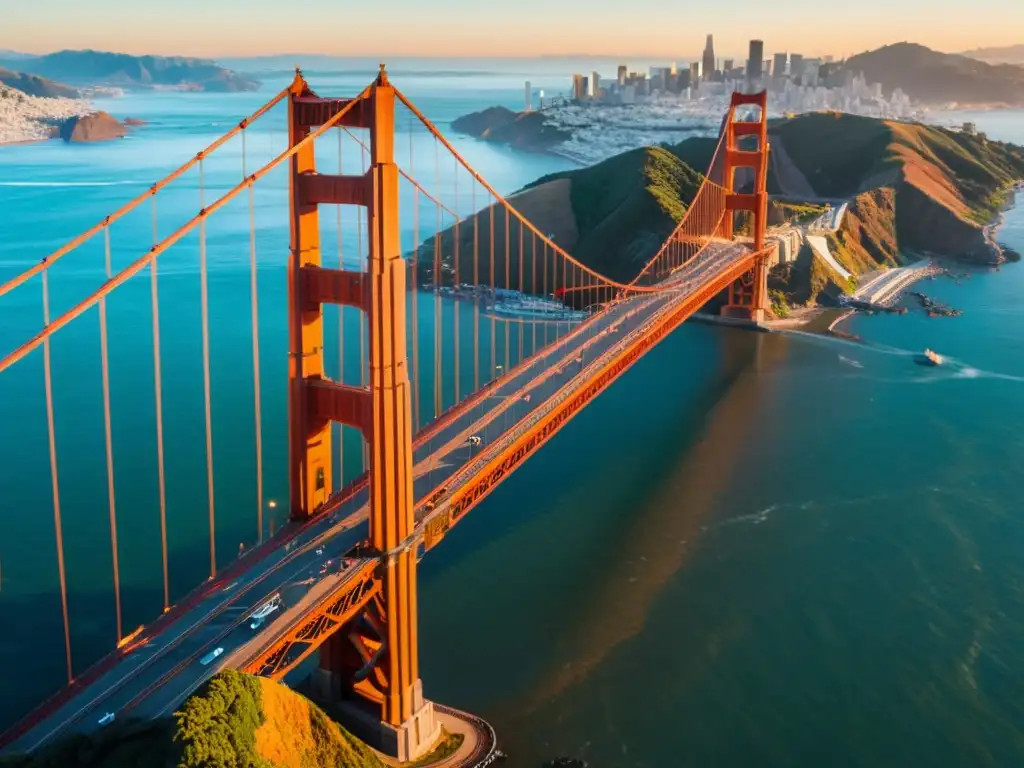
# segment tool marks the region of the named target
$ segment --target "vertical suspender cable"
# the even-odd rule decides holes
[[[58,477],[56,453],[50,348],[48,336],[43,342],[44,364],[44,377],[52,487],[55,532],[64,632],[67,677],[70,684],[73,680],[67,588]],[[44,326],[49,326],[48,270],[42,270],[42,293]]]
[[[368,308],[360,308],[359,315],[359,387],[367,387],[366,374],[366,315]],[[359,268],[362,273],[369,273],[368,256],[364,258],[363,247],[363,206],[359,205],[357,209],[357,253],[359,261]],[[369,445],[364,437],[362,442],[361,461],[361,472],[367,471],[369,464]],[[360,157],[360,165],[364,176],[366,172],[366,146],[361,144]]]
[[[199,241],[201,284],[201,311],[204,385],[205,429],[206,447],[210,550],[210,579],[214,578],[216,571],[214,483],[212,433],[210,364],[208,290],[205,215],[199,221]],[[200,158],[199,167],[199,187],[201,211],[205,211],[204,190],[204,163]]]
[[[454,196],[453,208],[455,221],[454,226],[454,235],[453,258],[454,272],[453,285],[454,289],[453,298],[454,368],[454,403],[458,404],[460,400],[460,389],[459,385],[460,365],[459,353],[460,349],[459,320],[459,315],[461,304],[458,294],[460,279],[460,246],[458,180],[459,162],[453,155],[454,169],[454,180],[453,184]]]
[[[413,184],[413,246],[412,287],[412,361],[413,383],[412,400],[414,424],[414,433],[419,431],[420,425],[420,411],[419,346],[420,337],[418,319],[419,291],[417,287],[419,253],[420,249],[419,230],[419,187]],[[409,141],[410,163],[410,176],[414,177],[414,157],[413,116],[410,112]]]
[[[338,345],[339,358],[338,383],[344,384],[344,345],[345,305],[338,305],[339,338]],[[344,447],[344,440],[345,428],[343,424],[339,424],[338,454],[339,466],[339,482],[335,485],[340,488],[345,487]],[[342,207],[339,203],[336,207],[337,226],[338,270],[344,270],[342,235]],[[343,131],[339,126],[336,130],[338,138],[338,175],[343,176]]]
[[[531,232],[531,293],[535,295],[539,292],[537,290],[536,255],[536,232]],[[532,322],[532,338],[531,355],[535,353],[537,344],[536,337],[536,322]]]
[[[476,184],[474,180],[471,184],[471,207],[473,214],[473,275],[474,297],[474,329],[473,342],[474,364],[474,393],[480,389],[479,377],[479,277],[479,253],[478,228],[480,213],[476,208]]]
[[[519,233],[519,247],[518,256],[519,278],[518,289],[521,295],[525,295],[524,278],[524,234],[522,222],[517,220]],[[518,362],[522,361],[523,357],[523,323],[521,322],[517,325],[518,333]]]
[[[112,441],[109,372],[108,341],[106,307],[105,297],[100,299],[99,310],[102,384],[104,405],[104,419],[110,528],[117,642],[120,643],[122,636],[122,621],[120,587],[117,530]],[[111,261],[110,230],[109,225],[104,228],[105,271],[108,281],[111,277]]]
[[[434,406],[433,415],[435,419],[442,413],[442,326],[443,322],[442,313],[440,288],[443,280],[442,273],[442,267],[443,261],[441,252],[442,246],[442,210],[439,201],[436,205],[436,219],[434,241],[434,307],[435,311],[434,336]],[[435,153],[435,192],[440,198],[439,143],[435,135],[434,139]]]
[[[495,286],[495,268],[494,259],[495,237],[495,210],[496,202],[489,197],[489,213],[490,219],[489,223],[490,245],[490,276],[491,300],[494,305],[490,314],[490,334],[489,339],[491,363],[487,381],[494,380],[496,373],[496,364],[495,314],[493,310],[497,302],[497,298]]]
[[[419,371],[419,341],[420,337],[418,321],[418,291],[414,281],[413,288],[413,305],[412,309],[413,323],[413,377],[414,381],[413,398],[413,406],[415,429],[418,433],[420,426],[420,397],[421,393]],[[418,260],[420,248],[419,231],[419,188],[414,186],[413,193],[413,239],[415,244],[414,255],[414,267],[413,271],[414,277],[418,271]]]
[[[252,342],[253,363],[254,413],[256,464],[257,513],[258,542],[263,543],[263,489],[262,466],[261,389],[258,318],[258,289],[256,255],[256,243],[254,201],[254,184],[250,183],[248,188],[249,196],[250,274]],[[242,163],[243,177],[246,177],[246,138],[247,130],[242,130]]]
[[[160,517],[164,613],[170,609],[166,508],[166,483],[164,463],[163,421],[162,402],[162,386],[158,286],[157,259],[150,261],[151,271],[151,297],[153,344],[155,410]],[[155,247],[158,242],[156,196],[156,192],[154,187],[152,214],[153,240]]]
[[[511,290],[510,277],[511,273],[510,254],[510,213],[507,207],[505,209],[505,266],[506,290]],[[504,371],[507,373],[510,368],[510,334],[511,324],[510,320],[506,318],[504,322],[505,330],[505,364]]]

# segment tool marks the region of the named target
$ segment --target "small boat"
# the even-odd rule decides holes
[[[926,348],[921,356],[918,357],[917,361],[920,365],[933,366],[939,366],[943,364],[944,360],[942,356]]]

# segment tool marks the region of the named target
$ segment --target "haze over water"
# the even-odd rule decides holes
[[[919,289],[965,312],[958,318],[928,319],[922,315],[858,317],[846,329],[866,339],[861,345],[798,334],[756,335],[689,323],[652,351],[469,515],[421,565],[422,678],[427,696],[481,714],[495,725],[511,766],[530,768],[559,755],[584,756],[592,766],[748,765],[1016,765],[1024,760],[1021,669],[1024,662],[1023,527],[1018,513],[1024,480],[1024,309],[1024,267],[1013,264],[965,280],[924,282]],[[0,280],[25,268],[199,150],[284,84],[273,80],[258,95],[136,95],[103,106],[153,123],[124,143],[71,147],[56,143],[0,149]],[[63,680],[62,649],[39,354],[0,379],[0,657],[15,660],[0,682],[0,722],[6,723]],[[76,669],[112,643],[113,615],[95,326],[54,342],[61,477]],[[223,563],[254,536],[247,221],[244,205],[211,227],[211,307],[214,329],[214,437],[218,492],[218,557]],[[207,552],[197,272],[187,257],[172,254],[160,263],[165,399],[190,418],[168,424],[169,488],[172,587],[178,596],[205,576]],[[111,333],[115,445],[133,445],[116,456],[126,630],[158,614],[162,606],[152,433],[151,330],[146,322]],[[261,291],[267,498],[284,498],[284,413],[281,399],[283,358],[272,356],[284,330],[284,200],[283,179],[257,200]],[[520,104],[520,74],[416,77],[392,77],[443,130],[454,117],[498,102]],[[482,174],[504,194],[568,164],[557,158],[518,154],[452,136]],[[102,269],[102,243],[55,268],[54,303],[65,309],[83,281]],[[16,313],[0,315],[0,349],[6,351],[39,326],[38,289],[28,289]],[[990,136],[1024,142],[1021,122],[993,112],[975,117]],[[275,134],[257,134],[248,148],[264,160],[284,148],[283,121]],[[1000,238],[1024,251],[1024,208],[1010,213]],[[325,93],[365,85],[366,76],[310,77]],[[112,318],[148,301],[148,281],[143,281],[110,309]],[[951,365],[929,370],[915,365],[911,356],[927,346],[951,358]],[[172,220],[194,208],[194,184],[161,211]],[[206,184],[226,189],[239,170],[211,163]],[[125,225],[125,240],[148,237],[149,210]],[[433,174],[431,149],[415,149]],[[115,251],[115,266],[138,256]],[[88,409],[76,427],[72,408]]]

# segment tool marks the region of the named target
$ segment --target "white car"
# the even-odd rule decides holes
[[[281,608],[280,594],[275,594],[274,596],[255,611],[252,615],[252,620],[250,624],[250,629],[255,630],[262,626],[270,615]]]
[[[218,647],[204,655],[200,660],[200,664],[205,666],[209,664],[218,657],[223,654],[224,650],[223,647]]]
[[[105,727],[111,723],[115,720],[115,713],[111,712],[108,712],[99,719],[98,724]]]

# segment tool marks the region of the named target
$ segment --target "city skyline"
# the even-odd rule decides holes
[[[5,11],[5,33],[0,39],[0,47],[29,53],[88,48],[138,54],[185,55],[215,58],[303,53],[307,55],[466,58],[531,58],[535,57],[644,58],[699,57],[707,34],[714,34],[716,55],[744,58],[750,38],[764,39],[766,54],[797,49],[808,55],[830,54],[841,57],[903,40],[950,52],[1024,42],[1024,33],[1014,36],[1013,29],[1024,29],[1024,4],[1016,0],[976,0],[970,17],[963,18],[963,4],[940,0],[905,0],[897,10],[889,0],[864,0],[853,14],[845,11],[823,20],[820,4],[806,0],[792,0],[785,9],[748,0],[733,0],[722,10],[699,6],[676,14],[679,24],[672,24],[663,2],[636,0],[628,6],[609,0],[564,0],[555,7],[544,0],[523,0],[507,6],[487,7],[469,0],[436,0],[428,6],[416,0],[391,0],[386,15],[368,5],[345,8],[327,0],[305,0],[300,17],[294,5],[267,0],[178,0],[173,4],[147,7],[110,0],[98,0],[86,5],[68,0],[51,0],[45,4],[21,4]]]

